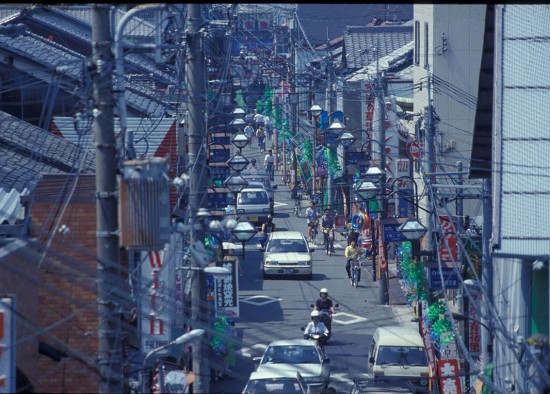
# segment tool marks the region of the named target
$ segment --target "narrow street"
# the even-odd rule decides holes
[[[355,378],[368,373],[367,360],[368,350],[373,332],[378,326],[411,324],[412,312],[406,305],[399,283],[394,275],[390,275],[390,305],[379,305],[379,284],[372,281],[372,272],[364,267],[358,288],[351,287],[345,271],[344,249],[346,242],[338,232],[335,241],[336,255],[328,256],[320,244],[313,253],[313,280],[277,279],[263,280],[260,266],[262,253],[257,246],[259,236],[254,237],[246,246],[246,258],[242,261],[244,276],[239,279],[240,317],[235,321],[240,344],[234,365],[228,375],[221,380],[212,383],[212,391],[216,393],[241,393],[250,374],[255,368],[252,358],[261,356],[269,342],[280,339],[300,338],[302,334],[300,328],[306,325],[310,319],[310,306],[319,296],[319,290],[324,287],[328,288],[330,297],[339,307],[333,319],[333,335],[326,349],[331,365],[331,386],[338,392],[349,392]],[[308,231],[304,215],[308,200],[303,201],[302,218],[294,216],[294,201],[291,197],[289,187],[282,182],[281,170],[275,172],[275,213],[274,220],[278,231],[289,230]],[[262,166],[265,154],[259,152],[256,139],[243,150],[243,155],[249,160],[255,157]],[[322,242],[322,235],[317,235],[317,243]],[[271,141],[267,141],[267,148],[271,147]]]

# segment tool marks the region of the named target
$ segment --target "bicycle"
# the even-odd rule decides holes
[[[301,208],[302,210],[301,201],[302,196],[299,192],[296,197],[294,209],[294,213],[296,217],[301,217]]]
[[[352,287],[357,287],[360,280],[360,272],[362,265],[362,263],[359,258],[358,258],[351,260],[351,283]]]
[[[334,247],[334,229],[332,228],[323,228],[322,230],[324,238],[324,243],[327,255],[331,256],[334,252],[335,254]]]
[[[311,224],[311,242],[315,244],[317,233],[318,235],[318,230],[319,222],[318,220],[314,220]]]

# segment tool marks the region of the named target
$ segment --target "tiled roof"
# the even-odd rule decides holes
[[[413,19],[413,4],[379,4],[363,3],[347,4],[337,3],[333,4],[313,3],[298,3],[297,16],[303,28],[310,43],[314,46],[325,44],[330,40],[342,35],[348,26],[365,26],[375,17],[386,19],[386,13],[389,21],[394,17],[404,21]]]
[[[345,62],[348,69],[358,69],[376,61],[378,58],[382,58],[409,43],[413,40],[413,29],[410,23],[405,25],[389,25],[354,27],[349,27],[344,36],[345,58]],[[379,48],[378,52],[375,48]]]
[[[49,132],[20,120],[13,116],[0,111],[0,188],[4,190],[15,189],[20,192],[26,188],[32,191],[43,174],[58,174],[78,172],[94,172],[94,152],[82,149],[73,143],[56,136]]]
[[[412,65],[412,57],[414,46],[413,40],[391,52],[377,61],[376,59],[366,66],[351,74],[346,80],[350,82],[355,81],[368,80],[376,77],[377,73],[377,67],[380,72],[393,72],[397,73],[404,70],[408,70],[410,72],[409,66]]]

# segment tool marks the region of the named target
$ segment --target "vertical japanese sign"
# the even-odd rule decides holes
[[[221,279],[215,279],[215,311],[216,317],[239,317],[238,283],[237,266],[237,262],[233,260],[224,260],[221,266],[231,271],[231,274]]]
[[[166,344],[171,340],[171,325],[170,302],[173,298],[173,290],[169,280],[174,276],[169,274],[174,272],[174,265],[169,263],[170,259],[166,258],[166,250],[151,250],[141,252],[141,286],[142,290],[140,319],[141,323],[141,350],[146,353],[150,351]],[[159,355],[165,355],[169,353],[170,349],[166,349],[156,353]],[[170,266],[172,269],[170,273]]]
[[[185,285],[185,273],[181,270],[175,270],[175,312],[174,321],[174,328],[179,329],[184,329],[184,303],[185,293],[184,289]],[[176,253],[177,257],[178,267],[181,263],[183,256],[183,250]]]
[[[419,324],[420,326],[420,333],[423,339],[424,344],[428,358],[428,361],[430,369],[429,378],[430,376],[430,384],[433,384],[433,380],[436,373],[436,364],[435,351],[434,346],[430,338],[431,334],[430,332],[430,328],[428,324],[424,324],[423,320],[420,320]],[[426,306],[422,302],[422,316],[427,312]]]
[[[15,320],[13,311],[15,310],[15,298],[11,297],[2,297],[0,300],[0,393],[14,393],[16,390],[15,355]]]
[[[457,223],[456,222],[456,217],[440,216],[440,222],[444,238],[440,239],[440,247],[439,251],[441,262],[448,262],[457,261],[457,236],[455,231]]]
[[[461,388],[459,376],[459,367],[457,359],[449,359],[447,360],[438,360],[438,370],[440,378],[440,394],[461,394]]]
[[[364,135],[362,132],[362,138],[361,143],[364,144],[368,140],[372,138],[373,123],[374,109],[374,104],[376,96],[375,93],[375,84],[366,83],[363,90],[364,98],[362,101],[362,111],[365,115],[362,126],[366,132]]]
[[[469,338],[468,349],[472,358],[476,359],[480,355],[481,351],[481,331],[479,320],[481,318],[479,315],[479,305],[480,301],[481,293],[476,293],[472,292],[472,295],[468,303],[468,318],[469,318],[465,324],[468,324],[469,330]]]

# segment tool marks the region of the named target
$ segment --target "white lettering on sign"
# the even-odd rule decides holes
[[[142,290],[141,307],[141,337],[142,349],[146,352],[154,349],[159,346],[153,347],[149,347],[158,344],[164,344],[169,342],[171,338],[171,322],[172,316],[168,313],[171,308],[168,303],[174,290],[169,284],[173,279],[173,275],[169,275],[170,267],[174,266],[173,261],[165,260],[168,254],[166,250],[155,250],[153,251],[143,251],[141,254],[142,261],[141,268],[141,282]],[[163,354],[162,351],[158,354]]]

